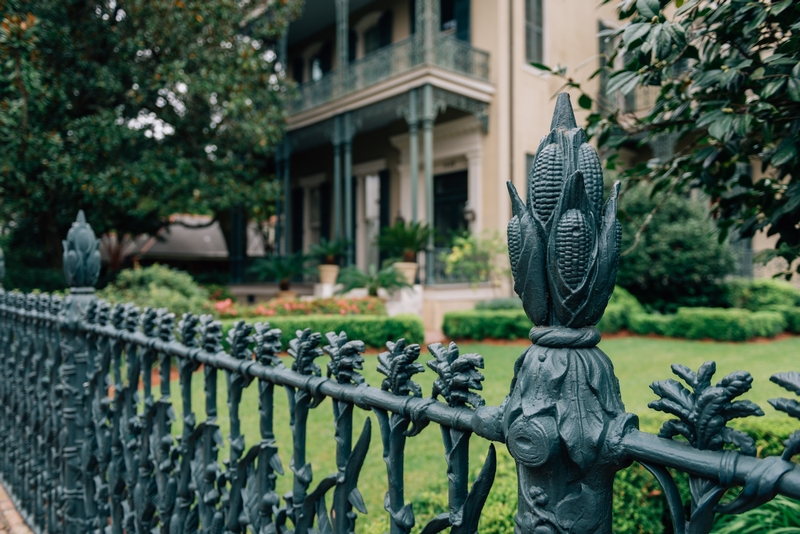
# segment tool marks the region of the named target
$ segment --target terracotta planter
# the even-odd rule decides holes
[[[325,264],[321,264],[318,266],[319,272],[319,279],[321,284],[332,285],[336,284],[340,268],[338,265]]]
[[[410,285],[414,285],[415,281],[418,264],[415,262],[397,262],[393,264],[396,269],[404,276],[406,280]]]
[[[276,298],[283,299],[293,299],[297,298],[297,294],[296,291],[290,290],[279,290],[276,295]]]

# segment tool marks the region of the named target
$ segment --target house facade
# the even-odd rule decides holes
[[[276,156],[277,171],[287,193],[279,211],[285,224],[277,233],[281,251],[307,250],[321,238],[345,238],[353,242],[347,261],[364,268],[381,260],[375,241],[380,228],[400,219],[431,224],[441,238],[420,259],[420,278],[430,296],[447,281],[436,264],[443,237],[467,230],[476,235],[504,231],[511,212],[504,183],[510,179],[524,192],[528,166],[542,136],[548,131],[554,98],[563,81],[530,64],[566,65],[589,90],[598,91],[599,80],[586,81],[599,64],[599,29],[614,23],[613,6],[598,7],[594,1],[580,0],[307,0],[302,16],[290,25],[279,57],[296,83],[298,96],[288,108],[288,133]]]

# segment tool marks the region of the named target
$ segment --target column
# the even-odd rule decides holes
[[[284,239],[284,254],[289,256],[291,249],[291,196],[290,173],[291,147],[288,136],[286,135],[283,142],[283,162],[284,168],[283,172],[284,194],[284,231],[283,235]]]
[[[439,8],[440,0],[416,0],[415,6],[417,17],[417,22],[416,27],[421,30],[421,41],[424,52],[424,62],[430,64],[434,63],[435,55],[435,40],[439,32],[440,24],[440,10]]]
[[[341,149],[342,137],[342,117],[337,115],[334,119],[333,141],[334,159],[333,190],[333,237],[337,240],[342,239],[342,218],[341,214],[342,200],[341,196],[342,180],[342,153]],[[330,199],[323,199],[324,202]]]
[[[481,199],[482,177],[482,154],[479,149],[471,151],[466,154],[468,165],[468,206],[474,214],[474,220],[472,221],[470,230],[475,236],[479,236],[483,229],[482,222],[482,204]]]
[[[280,248],[283,224],[282,223],[282,191],[279,190],[275,201],[276,206],[275,210],[276,218],[275,234],[272,254],[280,254]],[[279,185],[279,189],[282,187],[283,179],[283,145],[280,144],[275,147],[274,155],[275,165],[276,180]]]
[[[411,194],[411,219],[415,224],[418,220],[418,181],[419,159],[418,150],[419,146],[418,139],[418,129],[419,121],[418,114],[417,93],[416,89],[412,89],[409,93],[409,111],[407,120],[409,128],[409,146],[410,164]]]
[[[344,224],[345,232],[345,238],[348,242],[347,253],[347,265],[353,265],[354,261],[354,240],[353,217],[353,187],[352,164],[352,140],[354,133],[354,129],[351,118],[351,114],[348,112],[343,115],[343,129],[344,161],[344,192],[345,220]]]
[[[349,0],[335,0],[336,18],[336,40],[337,58],[338,84],[342,92],[344,92],[347,79],[346,72],[346,68],[349,63]]]
[[[429,83],[423,86],[423,114],[422,118],[424,151],[424,170],[425,182],[426,220],[428,225],[432,228],[434,227],[434,199],[433,176],[433,126],[435,118],[435,111],[433,103],[433,88]],[[431,284],[434,280],[433,264],[434,250],[433,236],[431,235],[428,240],[426,255],[426,275],[425,284]]]

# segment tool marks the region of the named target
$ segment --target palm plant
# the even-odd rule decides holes
[[[322,236],[319,244],[312,246],[309,251],[309,256],[316,260],[321,264],[329,265],[333,265],[337,264],[340,257],[346,252],[349,245],[349,241],[342,239],[333,239],[329,240]]]
[[[254,262],[252,266],[248,269],[248,273],[256,277],[257,281],[273,281],[278,282],[280,290],[285,291],[289,289],[291,280],[295,277],[309,273],[309,269],[306,264],[309,259],[301,252],[297,252],[287,255],[273,255],[267,258],[259,259]]]
[[[433,230],[427,225],[418,222],[406,223],[399,220],[392,226],[383,228],[378,238],[378,245],[381,250],[387,253],[389,257],[400,258],[405,262],[416,262],[416,256],[418,252],[424,250],[430,237],[433,235]]]
[[[384,267],[379,272],[374,264],[371,264],[366,272],[355,266],[347,267],[341,271],[338,281],[342,286],[338,293],[344,293],[357,288],[366,288],[370,296],[376,297],[380,288],[385,289],[390,295],[403,288],[410,287],[404,276],[393,266]]]

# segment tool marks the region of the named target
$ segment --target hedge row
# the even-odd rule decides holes
[[[700,308],[680,308],[676,314],[663,316],[654,314],[637,314],[630,318],[629,329],[633,332],[641,335],[654,334],[691,339],[712,339],[722,341],[742,341],[756,337],[773,337],[787,329],[787,321],[782,313],[775,311],[766,311],[752,312],[742,309]]]
[[[756,337],[772,337],[786,330],[800,334],[800,308],[789,307],[776,311],[765,311],[753,312],[741,309],[703,308],[680,308],[675,315],[646,314],[642,312],[632,313],[630,307],[615,304],[609,306],[597,329],[604,333],[610,333],[626,328],[637,334],[643,335],[654,334],[691,339],[712,339],[720,341],[742,341]],[[522,310],[471,310],[446,313],[442,330],[446,336],[452,339],[518,339],[527,337],[532,324]]]
[[[423,324],[419,317],[412,315],[398,315],[393,317],[360,315],[311,315],[309,316],[282,316],[270,317],[268,321],[271,327],[282,330],[283,348],[286,349],[289,341],[295,337],[295,331],[307,328],[323,334],[330,332],[346,332],[349,340],[362,340],[366,346],[376,348],[384,348],[386,341],[395,341],[403,337],[411,343],[424,343],[424,329]],[[223,322],[224,337],[227,337],[227,332],[237,320],[226,318]]]

